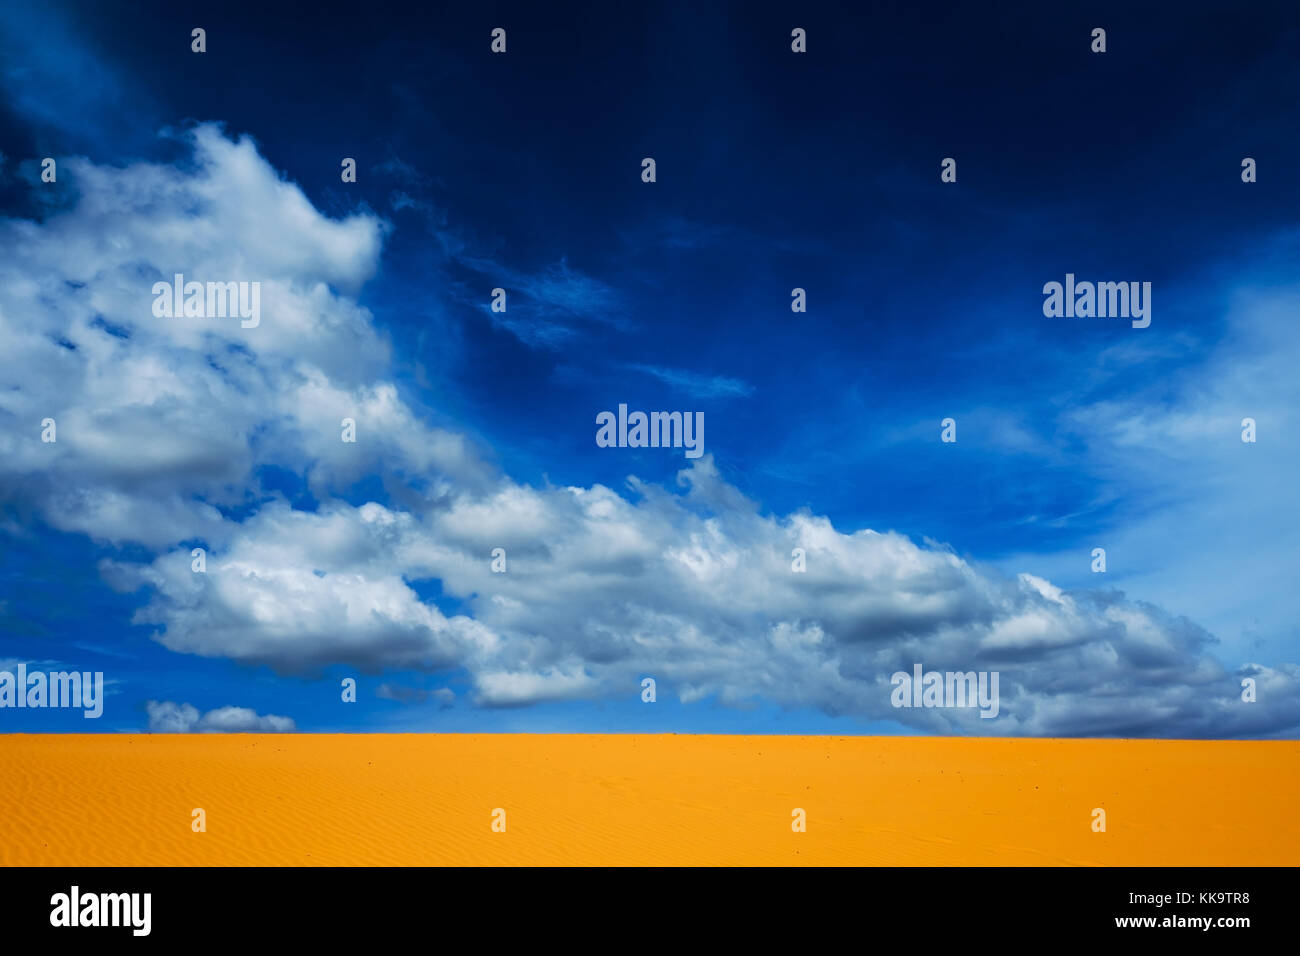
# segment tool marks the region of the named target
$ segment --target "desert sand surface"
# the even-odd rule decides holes
[[[0,864],[7,865],[1067,865],[1300,865],[1300,741],[1206,742],[1176,741],[668,735],[369,734],[221,735],[0,735]],[[793,809],[806,811],[807,832],[792,831]],[[1106,832],[1093,831],[1093,808],[1106,810]],[[193,809],[206,812],[206,833],[192,831]],[[505,810],[505,832],[491,829],[496,808]]]

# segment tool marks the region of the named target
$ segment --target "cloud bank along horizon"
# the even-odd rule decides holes
[[[320,694],[338,696],[337,671],[459,674],[465,684],[456,704],[487,709],[576,701],[638,700],[644,676],[683,704],[769,705],[900,724],[932,733],[1237,737],[1280,734],[1300,724],[1300,669],[1294,663],[1220,662],[1214,635],[1184,616],[1114,590],[1058,587],[1039,575],[978,565],[945,545],[872,529],[844,530],[809,508],[773,515],[723,475],[712,452],[688,462],[668,485],[628,477],[624,486],[528,484],[511,478],[472,430],[435,424],[394,373],[393,343],[359,295],[378,276],[391,223],[368,209],[331,219],[266,161],[252,140],[203,122],[186,133],[192,154],[177,164],[59,161],[76,197],[41,219],[0,222],[0,344],[7,382],[0,399],[0,487],[7,502],[4,535],[21,536],[40,526],[89,539],[79,553],[114,590],[138,602],[131,621],[172,653],[231,662],[321,682]],[[998,672],[1001,698],[997,719],[983,720],[973,707],[891,707],[891,675],[919,664],[929,671]],[[260,283],[260,321],[153,315],[153,287],[179,273],[189,280]],[[200,711],[154,687],[137,687],[152,729],[295,729],[291,697],[266,717],[235,705]],[[1080,407],[1077,418],[1120,416],[1112,405]],[[1258,699],[1243,705],[1241,678],[1255,679]],[[42,443],[38,424],[55,420],[58,441]],[[343,420],[355,422],[355,442],[339,440]],[[196,546],[207,553],[204,574],[192,569]],[[495,548],[506,555],[506,572],[492,569]],[[1105,427],[1138,427],[1122,416]],[[595,431],[585,414],[573,428]]]

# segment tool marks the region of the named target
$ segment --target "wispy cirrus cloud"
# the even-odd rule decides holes
[[[734,397],[746,397],[752,394],[754,390],[753,386],[739,379],[725,376],[704,374],[681,369],[638,363],[625,363],[624,367],[652,377],[685,394],[704,399]]]
[[[623,308],[621,297],[608,285],[571,267],[565,259],[535,272],[527,272],[508,267],[490,259],[464,255],[457,260],[483,278],[485,286],[477,297],[465,290],[462,301],[485,314],[493,324],[510,332],[530,347],[557,350],[597,326],[626,332],[631,326]],[[492,311],[489,293],[493,287],[506,291],[507,309],[503,312]]]

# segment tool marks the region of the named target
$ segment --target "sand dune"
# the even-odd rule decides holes
[[[653,735],[375,735],[0,735],[0,865],[386,865],[495,864],[1300,865],[1300,741],[1223,742]],[[807,812],[807,833],[791,832],[791,811],[798,806]],[[1106,833],[1092,832],[1092,811],[1099,806],[1107,813]],[[191,832],[191,810],[206,811],[207,833]],[[506,810],[506,833],[491,831],[492,810]]]

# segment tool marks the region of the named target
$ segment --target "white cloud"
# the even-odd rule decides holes
[[[388,379],[389,345],[349,294],[375,272],[386,225],[369,215],[330,221],[270,168],[248,141],[232,142],[211,126],[197,129],[193,171],[140,164],[119,170],[70,161],[82,197],[46,223],[0,223],[0,347],[10,358],[15,386],[0,392],[0,494],[34,509],[55,527],[150,548],[151,560],[103,560],[104,577],[119,588],[149,587],[138,621],[171,650],[309,673],[329,664],[466,671],[477,703],[492,706],[635,694],[644,674],[688,702],[712,695],[731,705],[754,700],[897,720],[943,732],[1224,735],[1270,732],[1300,724],[1300,673],[1290,664],[1267,671],[1270,692],[1252,706],[1238,703],[1239,678],[1214,661],[1212,635],[1186,620],[1113,592],[1069,591],[1030,575],[1009,578],[895,533],[846,532],[808,511],[773,517],[722,479],[709,456],[681,472],[677,491],[629,480],[625,493],[604,486],[530,488],[499,474],[465,436],[425,424]],[[999,670],[1002,717],[981,721],[974,711],[891,709],[887,676],[918,661],[928,669]],[[246,331],[235,321],[153,318],[150,284],[177,271],[198,279],[263,281],[263,323]],[[158,725],[220,729],[274,720],[232,707],[209,713],[168,703],[156,705]],[[276,465],[306,478],[322,506],[303,512],[257,487],[256,468]],[[385,503],[348,504],[339,491],[369,474],[385,479]],[[418,583],[433,577],[465,610],[451,615],[419,597]],[[209,548],[206,575],[190,571],[189,543],[198,538]],[[59,420],[59,443],[41,444],[38,425],[45,416]],[[342,417],[357,419],[357,444],[338,440]],[[491,550],[507,548],[509,572],[491,573]],[[791,572],[791,550],[806,550],[807,573]],[[584,285],[564,301],[575,308],[594,294]],[[244,506],[238,522],[219,508]]]
[[[211,710],[201,715],[198,709],[187,703],[179,704],[169,701],[151,701],[146,704],[149,721],[149,731],[157,733],[277,733],[292,732],[296,729],[295,722],[287,717],[272,715],[260,715],[248,708],[228,706]]]
[[[1037,567],[1061,583],[1092,587],[1099,579],[1179,610],[1216,633],[1231,656],[1293,653],[1300,633],[1294,587],[1295,541],[1300,540],[1300,509],[1295,508],[1292,476],[1300,472],[1300,448],[1293,439],[1300,424],[1300,377],[1294,373],[1300,354],[1300,332],[1293,319],[1300,307],[1300,286],[1269,287],[1272,270],[1255,282],[1249,260],[1234,272],[1233,285],[1263,290],[1229,297],[1222,325],[1196,340],[1189,331],[1152,340],[1151,352],[1117,345],[1092,372],[1095,401],[1063,400],[1056,435],[1083,448],[1099,489],[1123,488],[1109,520],[1096,522],[1087,548],[1056,555],[1033,555]],[[1105,547],[1108,567],[1104,579],[1091,573],[1090,548]],[[1243,418],[1254,418],[1258,428],[1256,443],[1241,442]],[[1300,250],[1300,236],[1276,241],[1292,260]],[[1002,566],[1017,569],[1031,556],[1012,553]],[[1189,587],[1189,582],[1212,580],[1214,587]]]

